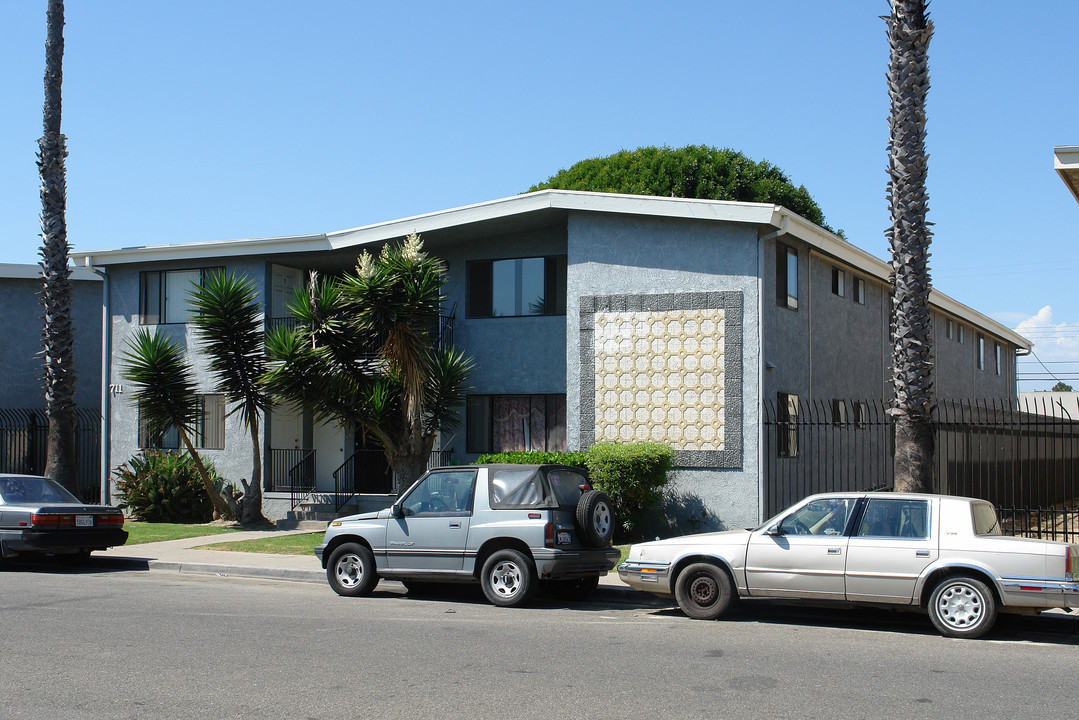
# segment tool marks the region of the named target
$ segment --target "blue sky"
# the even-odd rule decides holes
[[[736,149],[779,166],[814,196],[830,224],[867,251],[886,258],[887,49],[884,0],[713,2],[344,2],[67,0],[63,128],[68,137],[68,237],[76,250],[338,230],[513,195],[584,158],[647,145],[705,144]],[[1079,310],[1074,291],[1079,270],[1079,207],[1052,169],[1053,146],[1079,144],[1079,103],[1069,29],[1079,21],[1079,3],[1068,1],[938,0],[929,7],[937,30],[930,48],[931,82],[928,124],[930,219],[936,224],[931,265],[936,288],[1034,338],[1036,354],[1060,377],[1079,378]],[[46,3],[21,0],[0,7],[0,98],[0,263],[36,263],[40,208],[34,152],[40,136]],[[1042,369],[1023,362],[1020,373]]]

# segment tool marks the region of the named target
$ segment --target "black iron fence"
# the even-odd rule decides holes
[[[0,472],[39,475],[44,474],[46,463],[48,421],[44,410],[30,409],[0,409]],[[79,487],[79,495],[82,502],[93,503],[100,502],[100,446],[101,418],[98,410],[89,408],[76,408],[75,413],[75,464]]]
[[[935,490],[942,493],[988,499],[999,507],[1005,532],[1050,538],[1079,540],[1079,409],[1054,407],[1047,401],[977,401],[949,400],[938,403],[933,416],[936,461]],[[780,404],[767,403],[764,408],[765,510],[768,517],[803,497],[812,493],[892,487],[893,481],[894,425],[882,401],[837,400],[799,402],[790,395]]]

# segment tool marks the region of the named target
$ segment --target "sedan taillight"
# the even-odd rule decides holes
[[[107,514],[96,516],[98,524],[102,525],[117,526],[122,526],[124,523],[124,516],[121,514]]]
[[[31,515],[31,527],[40,528],[75,527],[75,515],[71,514],[41,514],[35,513]]]

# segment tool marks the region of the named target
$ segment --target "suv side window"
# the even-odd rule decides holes
[[[404,499],[401,503],[406,516],[427,517],[466,516],[471,514],[473,507],[473,493],[476,474],[474,470],[453,471],[453,470],[430,472]]]

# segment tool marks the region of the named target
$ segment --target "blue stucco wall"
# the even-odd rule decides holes
[[[741,358],[741,468],[679,468],[674,474],[674,491],[678,497],[676,513],[682,516],[684,529],[693,530],[742,527],[758,519],[760,497],[758,463],[759,431],[759,363],[758,245],[755,228],[723,223],[630,216],[571,213],[568,222],[568,246],[569,252],[567,330],[567,394],[572,399],[580,396],[582,382],[580,297],[589,296],[657,294],[738,293],[742,297]],[[583,436],[579,403],[569,402],[568,435],[579,446],[591,440]]]

